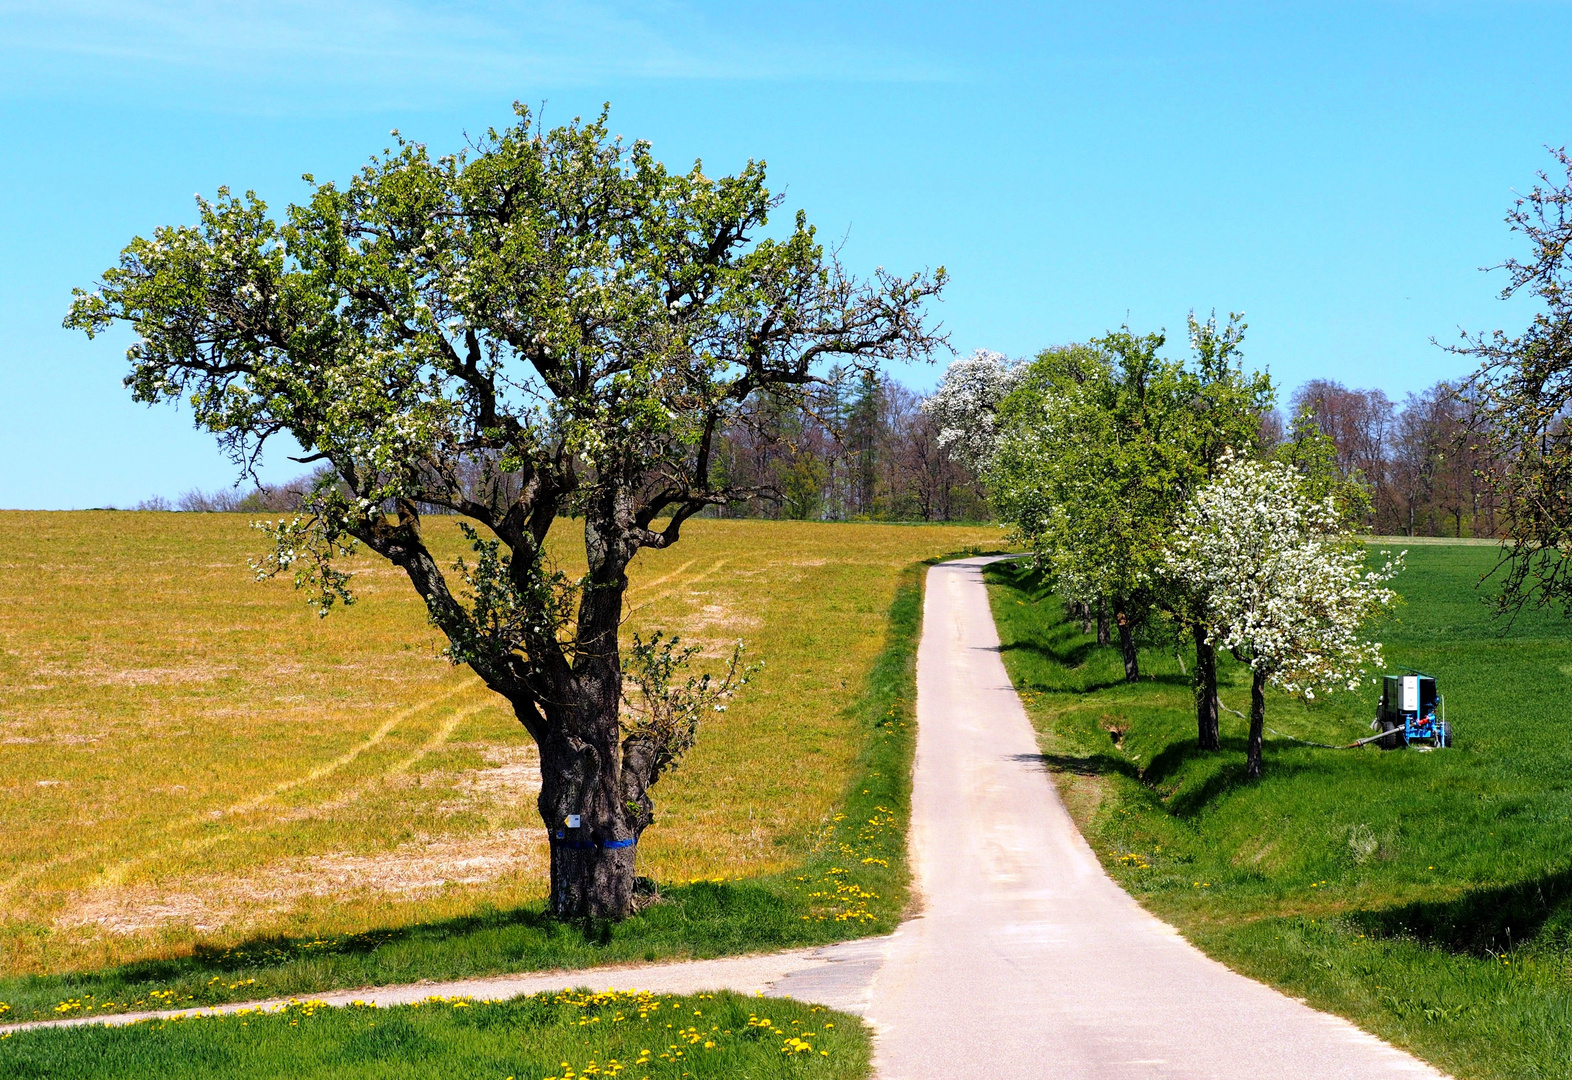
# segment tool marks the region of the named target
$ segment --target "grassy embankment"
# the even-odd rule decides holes
[[[533,746],[498,698],[433,655],[439,644],[410,588],[390,568],[363,560],[359,604],[319,622],[285,583],[252,584],[245,563],[258,544],[242,517],[226,515],[0,513],[0,821],[0,1022],[169,1004],[182,1006],[427,978],[746,951],[837,939],[892,927],[904,901],[904,832],[912,666],[921,602],[914,562],[998,538],[996,529],[692,521],[677,547],[636,561],[629,629],[669,628],[709,647],[712,664],[738,635],[767,666],[728,712],[709,721],[694,752],[656,788],[657,822],[641,843],[640,870],[661,882],[664,900],[629,922],[588,932],[543,918],[545,842],[533,804],[538,780]],[[460,554],[458,531],[442,520],[429,527],[449,555]],[[574,539],[566,529],[555,537],[570,572]]]
[[[1096,647],[1022,564],[995,567],[988,578],[1008,669],[1026,701],[1050,768],[1073,815],[1111,873],[1145,905],[1218,959],[1361,1025],[1461,1078],[1566,1077],[1572,1070],[1572,862],[1566,843],[1572,821],[1572,631],[1558,616],[1527,613],[1504,636],[1473,586],[1496,556],[1488,547],[1413,546],[1397,586],[1407,602],[1377,636],[1386,643],[1390,671],[1404,664],[1437,676],[1456,735],[1456,749],[1440,752],[1316,749],[1268,735],[1265,777],[1254,785],[1242,781],[1245,721],[1224,713],[1225,750],[1215,755],[1196,752],[1192,697],[1171,647],[1144,649],[1142,682],[1125,686],[1115,650]],[[1377,689],[1305,705],[1274,694],[1266,723],[1281,732],[1319,742],[1344,743],[1367,734]],[[1221,670],[1224,704],[1245,712],[1249,679],[1231,659]]]
[[[626,993],[538,995],[495,1004],[436,998],[415,1006],[326,1008],[302,1002],[282,1012],[143,1023],[129,1027],[43,1030],[0,1039],[0,1073],[15,1080],[127,1080],[155,1076],[168,1080],[362,1080],[465,1077],[474,1080],[583,1080],[627,1074],[629,1080],[661,1080],[698,1075],[714,1080],[856,1080],[868,1073],[871,1046],[866,1029],[853,1017],[786,1000],[747,998],[725,993],[681,997]]]

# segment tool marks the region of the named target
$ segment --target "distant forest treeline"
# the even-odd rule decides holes
[[[985,486],[939,443],[937,424],[921,410],[924,398],[883,374],[838,372],[803,401],[763,397],[751,401],[719,443],[715,468],[726,485],[767,490],[766,497],[717,509],[715,516],[734,518],[903,521],[976,521],[992,517]],[[1336,447],[1339,468],[1346,478],[1361,480],[1370,494],[1369,530],[1386,535],[1495,537],[1499,528],[1497,507],[1486,479],[1494,467],[1471,438],[1482,412],[1467,392],[1445,381],[1396,403],[1380,390],[1350,388],[1331,380],[1312,380],[1291,395],[1287,415],[1310,414]],[[175,500],[154,498],[136,508],[201,512],[287,512],[295,509],[314,478],[306,475],[291,482],[244,490],[190,491]],[[1284,439],[1287,429],[1282,409],[1263,418],[1262,438],[1268,446]]]
[[[781,519],[911,521],[981,521],[992,517],[983,485],[939,444],[937,425],[921,411],[922,397],[882,374],[838,371],[798,401],[762,395],[750,400],[717,446],[714,466],[718,481],[725,486],[765,490],[765,497],[709,511],[708,517]],[[139,504],[136,509],[202,512],[291,512],[316,477],[308,475],[283,484],[263,485],[252,490],[190,491],[174,500],[155,498]],[[444,512],[438,507],[422,507],[422,512]]]
[[[1353,390],[1331,380],[1312,380],[1295,392],[1289,404],[1293,417],[1309,413],[1336,446],[1338,467],[1345,478],[1362,480],[1372,504],[1366,527],[1379,535],[1497,537],[1502,526],[1497,501],[1487,480],[1499,470],[1478,436],[1486,419],[1481,403],[1467,386],[1442,382],[1397,404],[1379,390]],[[1280,414],[1267,419],[1267,439],[1282,438],[1283,420]]]

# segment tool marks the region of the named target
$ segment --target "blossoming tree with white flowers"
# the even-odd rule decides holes
[[[1204,600],[1209,638],[1251,668],[1252,682],[1246,774],[1253,779],[1261,775],[1266,685],[1308,698],[1335,687],[1357,688],[1366,670],[1381,663],[1381,645],[1362,636],[1365,625],[1397,598],[1385,584],[1401,569],[1402,555],[1387,557],[1380,568],[1369,569],[1364,548],[1354,537],[1334,498],[1313,500],[1304,493],[1300,476],[1285,463],[1258,461],[1226,454],[1213,480],[1198,492],[1187,507],[1165,556],[1166,571]]]
[[[938,426],[938,441],[958,462],[979,476],[989,467],[997,449],[999,436],[997,415],[1000,404],[1018,383],[1024,368],[1004,355],[987,349],[977,349],[968,357],[957,360],[950,365],[935,392],[924,401],[922,409]]]
[[[540,748],[542,785],[538,803],[551,843],[551,908],[560,917],[623,917],[631,910],[636,840],[654,818],[649,790],[690,744],[699,715],[726,695],[737,668],[717,682],[678,674],[688,654],[669,637],[619,642],[629,562],[644,548],[669,548],[695,513],[765,492],[730,485],[712,469],[717,438],[752,398],[805,393],[830,363],[869,369],[882,360],[923,358],[942,341],[925,323],[924,304],[942,288],[944,271],[854,279],[819,242],[801,214],[775,238],[759,238],[781,200],[766,189],[764,164],[751,162],[733,177],[668,172],[642,141],[625,146],[600,119],[541,132],[518,105],[515,125],[488,133],[463,153],[438,157],[402,139],[343,186],[312,181],[311,197],[276,220],[253,194],[200,203],[200,223],[134,239],[94,291],[78,291],[66,324],[94,334],[122,321],[136,332],[126,383],[137,401],[189,401],[196,419],[248,470],[271,437],[284,433],[331,470],[296,518],[271,525],[276,545],[261,572],[290,572],[323,612],[353,596],[337,560],[362,543],[404,571],[448,641],[448,653],[505,698]],[[441,567],[422,534],[422,510],[434,506],[467,518],[474,561]],[[582,530],[588,574],[572,581],[551,565],[544,544],[553,523],[571,515]]]

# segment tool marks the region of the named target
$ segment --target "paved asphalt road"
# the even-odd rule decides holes
[[[1440,1077],[1437,1071],[1335,1017],[1321,1013],[1213,962],[1137,904],[1108,877],[1067,814],[1040,760],[1035,735],[1007,675],[981,575],[981,558],[938,565],[929,572],[918,672],[918,734],[911,841],[922,911],[891,936],[865,1014],[879,1032],[877,1063],[882,1080],[1193,1078],[1259,1080],[1346,1080]]]
[[[930,570],[918,664],[918,737],[911,836],[920,911],[889,937],[781,954],[359,990],[319,996],[332,1004],[358,1000],[389,1005],[440,994],[489,999],[574,987],[684,993],[723,988],[799,998],[863,1015],[877,1032],[876,1066],[882,1080],[1101,1080],[1105,1078],[1207,1078],[1211,1080],[1358,1080],[1440,1078],[1442,1074],[1343,1021],[1308,1007],[1212,961],[1139,906],[1106,875],[1060,802],[1039,757],[1035,736],[1004,669],[981,575],[984,558],[937,565]],[[66,1023],[128,1022],[139,1017],[87,1018]]]

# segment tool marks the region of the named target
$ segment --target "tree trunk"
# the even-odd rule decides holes
[[[1097,601],[1096,619],[1097,625],[1097,645],[1104,646],[1110,644],[1110,637],[1107,604],[1103,598],[1099,597]]]
[[[1077,605],[1081,622],[1081,633],[1088,636],[1093,632],[1092,614],[1090,604],[1083,602]]]
[[[637,838],[644,824],[628,812],[619,796],[625,784],[622,748],[618,744],[617,714],[614,706],[609,719],[586,716],[597,730],[576,736],[563,733],[540,747],[542,783],[538,804],[550,843],[550,909],[560,919],[619,919],[631,914]],[[578,712],[590,712],[590,702],[584,702]]]
[[[1134,629],[1126,603],[1122,598],[1117,598],[1114,603],[1114,620],[1117,628],[1121,653],[1123,658],[1126,680],[1131,683],[1139,679],[1138,654],[1134,638]]]
[[[1192,626],[1196,650],[1196,667],[1194,682],[1198,729],[1198,747],[1204,751],[1220,750],[1219,710],[1216,674],[1216,651],[1214,645],[1208,641],[1206,629],[1199,621]]]
[[[552,702],[544,704],[550,736],[540,745],[542,785],[538,803],[550,844],[550,909],[561,919],[620,919],[631,915],[637,838],[653,819],[646,789],[653,781],[655,755],[649,746],[624,744],[620,715],[622,682],[618,635],[626,586],[625,568],[633,552],[619,538],[615,527],[593,516],[586,518],[586,548],[590,566],[580,601],[576,630],[577,643],[571,669],[555,673]]]
[[[1247,777],[1252,780],[1259,779],[1262,774],[1262,744],[1264,723],[1265,701],[1264,693],[1265,683],[1265,674],[1254,671],[1252,679],[1250,722],[1247,751]]]

